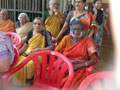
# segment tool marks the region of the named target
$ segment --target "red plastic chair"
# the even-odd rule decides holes
[[[12,32],[6,32],[5,34],[10,37],[13,42],[13,43],[19,50],[20,44],[21,46],[22,41],[21,37],[16,33]]]
[[[7,90],[8,88],[8,77],[10,76],[19,70],[23,67],[31,60],[34,62],[35,66],[35,70],[36,72],[34,81],[32,86],[25,87],[21,90],[60,90],[58,89],[66,90],[68,88],[72,81],[74,74],[74,70],[71,62],[64,56],[58,52],[53,51],[49,50],[46,50],[42,51],[36,52],[30,55],[19,65],[15,68],[8,72],[4,75],[2,76],[3,90]],[[67,72],[69,71],[68,75],[68,79],[67,80],[63,86],[64,87],[60,87],[61,81],[64,76],[67,70]],[[40,55],[42,60],[42,65],[40,65],[40,59],[39,61]]]
[[[78,89],[79,90],[117,90],[114,88],[116,88],[115,84],[116,86],[115,77],[115,73],[111,71],[103,71],[105,72],[100,72],[94,73],[90,75],[86,78],[83,80]]]

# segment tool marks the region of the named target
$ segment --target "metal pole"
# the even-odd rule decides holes
[[[47,0],[42,0],[42,11],[45,11],[46,1]]]
[[[16,0],[14,0],[14,21],[16,21]]]

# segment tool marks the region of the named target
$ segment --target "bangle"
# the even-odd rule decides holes
[[[86,68],[88,65],[87,61],[85,64]]]

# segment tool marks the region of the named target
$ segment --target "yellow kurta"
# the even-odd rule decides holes
[[[35,72],[35,67],[33,61],[29,61],[31,62],[28,62],[27,66],[26,64],[25,67],[20,70],[16,73],[14,74],[13,79],[13,83],[18,86],[26,85],[26,79],[30,79],[34,76]],[[32,50],[36,48],[44,48],[45,46],[45,36],[44,36],[39,33],[40,34],[38,34],[34,36],[28,41],[28,45],[29,45],[26,51],[25,50],[25,54],[29,55]],[[18,65],[27,57],[24,56],[20,56],[19,58],[19,62],[16,64]]]
[[[46,30],[47,30],[51,33],[54,38],[59,34],[61,28],[61,24],[60,19],[58,15],[52,15],[48,17],[45,22],[45,26]],[[57,13],[64,19],[65,19],[65,17],[61,12]]]

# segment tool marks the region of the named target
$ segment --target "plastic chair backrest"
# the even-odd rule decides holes
[[[13,42],[13,43],[17,48],[20,47],[21,43],[22,43],[22,39],[21,38],[17,33],[11,32],[6,32],[5,34],[9,37],[10,37]]]
[[[30,55],[19,65],[15,68],[11,70],[4,75],[2,77],[3,87],[7,89],[4,90],[7,90],[8,88],[8,77],[13,74],[19,70],[23,67],[31,60],[34,62],[35,66],[35,72],[36,70],[35,79],[33,85],[37,83],[37,84],[42,83],[47,85],[50,86],[54,87],[58,89],[60,88],[61,81],[65,74],[67,70],[69,71],[68,76],[68,78],[64,85],[63,84],[62,90],[68,88],[70,84],[72,81],[74,74],[74,70],[72,64],[65,56],[58,52],[49,50],[46,50],[42,51],[36,52]],[[40,64],[40,60],[42,60],[42,64]]]
[[[114,88],[116,88],[115,84],[116,86],[115,77],[115,73],[111,71],[103,71],[105,72],[100,72],[94,73],[85,78],[80,85],[78,89],[79,90],[117,90]]]

